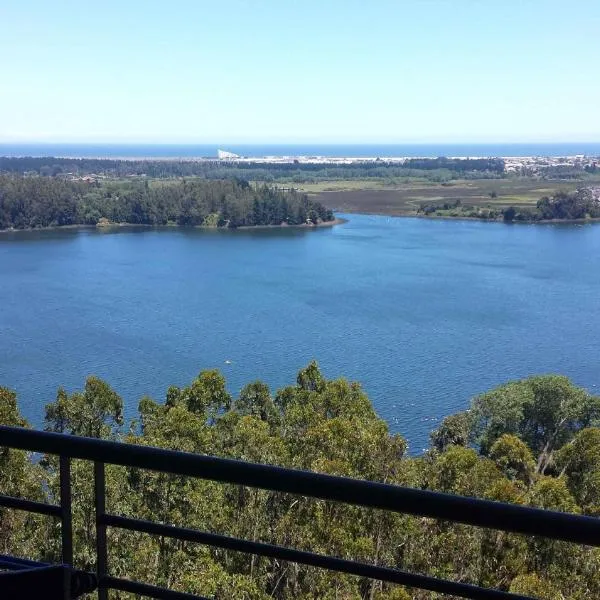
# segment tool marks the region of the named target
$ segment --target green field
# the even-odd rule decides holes
[[[551,195],[560,190],[571,191],[593,180],[543,180],[535,178],[479,179],[469,180],[456,180],[442,184],[412,178],[408,181],[396,182],[381,179],[357,180],[341,180],[302,184],[289,184],[314,196],[327,207],[341,212],[395,215],[414,215],[421,204],[461,201],[462,205],[469,206],[504,208],[510,206],[534,206],[542,196]]]

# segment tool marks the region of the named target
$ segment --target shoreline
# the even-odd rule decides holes
[[[600,222],[600,217],[584,219],[561,219],[523,220],[506,221],[502,218],[498,219],[486,219],[477,217],[459,216],[454,217],[446,215],[428,215],[417,214],[413,215],[398,215],[404,217],[411,217],[424,219],[439,220],[464,221],[474,221],[488,223],[500,223],[510,225],[538,225],[561,224],[592,224]]]
[[[199,225],[195,226],[182,226],[174,224],[158,225],[134,223],[113,223],[106,225],[73,224],[67,225],[57,225],[45,227],[29,228],[18,229],[14,228],[8,229],[0,229],[0,235],[4,234],[26,232],[58,231],[63,230],[86,230],[107,231],[125,228],[170,229],[174,228],[181,229],[220,230],[233,231],[240,230],[245,231],[271,229],[317,229],[325,227],[332,227],[346,223],[348,219],[337,217],[331,221],[324,221],[317,224],[273,225],[242,226],[234,228],[226,227],[207,227]]]
[[[253,226],[247,225],[234,228],[225,227],[183,226],[174,224],[158,225],[134,223],[113,223],[103,226],[83,224],[57,225],[46,227],[19,229],[0,229],[0,236],[11,233],[71,230],[86,230],[107,231],[131,228],[162,229],[194,229],[216,231],[235,231],[302,229],[313,230],[341,225],[349,222],[349,218],[337,217],[331,221],[324,221],[317,224],[301,224],[261,225]],[[465,221],[487,223],[497,223],[509,225],[526,225],[579,224],[579,225],[600,223],[600,217],[584,219],[562,219],[530,221],[516,221],[507,222],[502,219],[485,219],[476,217],[401,213],[358,211],[344,211],[345,215],[379,216],[397,218],[412,218],[428,220],[455,221]]]
[[[344,210],[342,214],[353,215],[378,216],[382,216],[394,218],[411,218],[431,220],[470,221],[489,223],[498,223],[510,225],[537,225],[560,224],[591,224],[600,223],[600,217],[596,217],[585,219],[549,219],[524,221],[516,220],[507,222],[502,219],[487,219],[475,217],[461,216],[437,215],[428,215],[422,214],[382,212],[356,211],[352,211]]]
[[[242,226],[235,228],[230,228],[233,230],[242,230],[273,229],[316,229],[326,227],[332,227],[343,224],[348,222],[349,219],[337,217],[331,221],[325,221],[315,224],[305,224],[307,223],[291,225],[287,224],[273,225]],[[207,228],[210,229],[230,229],[228,228]],[[205,228],[201,226],[197,226],[200,228]]]

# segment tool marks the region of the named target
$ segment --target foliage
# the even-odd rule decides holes
[[[122,399],[107,383],[89,376],[83,389],[70,394],[59,388],[55,401],[46,406],[46,426],[48,430],[266,463],[577,513],[599,514],[600,458],[599,400],[560,376],[539,376],[507,384],[474,398],[470,410],[447,417],[432,435],[432,449],[421,457],[407,456],[407,443],[379,419],[359,383],[326,379],[314,361],[299,372],[295,383],[273,393],[261,380],[247,384],[233,399],[220,372],[203,370],[186,388],[169,387],[163,403],[144,396],[139,403],[138,417],[124,432]],[[419,518],[160,473],[108,465],[106,469],[108,510],[119,514],[314,551],[555,600],[600,597],[600,550]],[[260,600],[265,599],[434,600],[430,593],[169,539],[109,529],[110,573],[219,599]],[[36,463],[24,452],[3,450],[0,454],[0,493],[56,502],[58,492],[57,461],[50,456]],[[0,513],[0,551],[51,560],[59,559],[60,533],[55,521],[4,509]],[[78,567],[95,569],[92,465],[72,460],[74,550]],[[18,411],[16,393],[0,387],[0,423],[27,427]]]
[[[544,581],[536,574],[525,574],[517,576],[513,581],[510,587],[510,592],[539,598],[541,600],[563,600],[563,595],[551,585]]]
[[[21,229],[81,224],[106,226],[112,223],[124,223],[140,225],[159,225],[176,224],[181,226],[230,227],[289,224],[295,225],[333,220],[333,214],[319,203],[293,190],[286,191],[265,185],[252,187],[246,181],[226,180],[181,179],[151,186],[147,181],[134,180],[123,182],[109,180],[95,181],[72,181],[58,178],[0,175],[0,229],[12,228]]]
[[[543,197],[537,204],[537,210],[541,219],[548,220],[560,219],[567,220],[592,218],[596,218],[600,217],[600,203],[590,188],[580,188],[575,193],[559,192],[551,197]]]
[[[515,435],[503,434],[494,443],[490,449],[490,457],[502,471],[506,477],[512,481],[516,480],[526,485],[531,484],[535,471],[535,462],[531,452],[525,443]]]
[[[471,218],[487,220],[502,220],[507,223],[520,222],[532,222],[556,220],[582,220],[594,218],[600,218],[600,198],[596,189],[589,187],[581,187],[573,192],[558,191],[551,197],[545,196],[538,201],[535,207],[525,206],[491,207],[463,206],[460,200],[441,202],[422,203],[416,213],[428,216],[437,216]],[[497,199],[497,192],[492,192],[489,196],[493,199]]]
[[[576,499],[578,504],[589,514],[600,516],[600,428],[587,428],[579,432],[572,441],[559,450],[556,457],[556,465],[566,477],[569,489]]]
[[[504,172],[504,160],[498,159],[413,158],[401,164],[384,160],[354,162],[350,164],[328,163],[269,163],[249,161],[239,162],[229,162],[213,160],[134,160],[44,157],[0,157],[0,172],[35,175],[45,177],[61,177],[88,176],[172,178],[177,177],[200,177],[210,179],[235,179],[265,182],[284,181],[303,183],[318,181],[408,177],[421,177],[440,182],[460,177],[465,178],[471,175],[479,177],[500,177]]]
[[[518,435],[532,451],[537,460],[536,471],[543,474],[551,464],[554,452],[572,439],[578,431],[597,422],[600,417],[600,397],[591,396],[584,390],[573,385],[566,377],[554,375],[533,377],[504,385],[474,399],[472,406],[474,423],[472,433],[475,440],[480,446],[482,453],[487,455],[496,439],[505,434]]]
[[[69,396],[64,389],[59,388],[55,402],[47,405],[45,421],[47,430],[60,433],[67,433],[89,437],[104,438],[114,437],[119,427],[123,422],[122,412],[123,408],[122,399],[112,390],[108,384],[96,377],[92,376],[86,380],[84,392],[76,392]]]
[[[0,493],[11,496],[24,497],[31,500],[44,501],[44,491],[42,487],[43,473],[39,467],[31,462],[30,457],[27,452],[0,448]],[[16,547],[22,554],[38,559],[47,558],[51,552],[51,547],[40,548],[35,537],[30,534],[37,529],[45,522],[39,517],[30,513],[0,508],[0,554],[10,554]],[[18,410],[16,393],[0,386],[0,424],[17,427],[28,427],[28,423],[23,419]]]
[[[473,417],[470,412],[461,412],[444,418],[439,428],[431,432],[431,445],[437,450],[442,452],[452,445],[457,445],[464,446],[468,445],[471,432],[473,425]]]

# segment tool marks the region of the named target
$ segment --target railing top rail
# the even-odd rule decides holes
[[[223,483],[235,484],[372,508],[524,534],[535,535],[587,545],[600,546],[600,519],[430,491],[310,472],[197,454],[186,453],[146,446],[10,427],[0,426],[0,446],[131,467],[135,467],[172,474],[191,476]]]

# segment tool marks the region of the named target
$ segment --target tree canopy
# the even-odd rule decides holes
[[[44,427],[48,430],[259,462],[590,515],[600,515],[600,430],[598,423],[600,400],[559,375],[539,376],[506,384],[474,398],[469,411],[449,416],[433,434],[431,448],[422,456],[410,456],[404,438],[389,431],[387,423],[378,417],[360,385],[343,379],[328,380],[314,360],[297,374],[296,383],[273,392],[263,381],[250,382],[233,398],[220,371],[202,371],[187,387],[169,387],[162,402],[148,397],[140,399],[137,416],[129,425],[123,421],[123,399],[105,382],[91,375],[81,391],[68,392],[61,388],[46,408]],[[600,550],[442,522],[190,478],[107,465],[107,508],[112,512],[384,565],[539,597],[546,600],[600,598]],[[110,573],[223,600],[309,599],[404,600],[435,600],[435,594],[179,541],[110,529]],[[0,550],[47,561],[59,560],[60,532],[55,520],[2,509],[0,513]],[[0,492],[45,501],[55,501],[59,493],[56,458],[46,456],[37,462],[21,451],[3,450],[0,456]],[[76,565],[94,570],[93,465],[73,460],[73,524]],[[27,427],[18,410],[16,393],[0,387],[0,423]]]
[[[283,190],[268,185],[252,186],[245,180],[228,180],[182,179],[160,183],[144,181],[115,181],[85,182],[46,177],[27,177],[11,175],[0,175],[0,229],[22,229],[82,224],[89,225],[119,223],[142,225],[161,225],[174,224],[183,226],[228,227],[275,225],[297,225],[334,220],[332,212],[310,198],[293,190]]]
[[[486,220],[502,220],[507,223],[518,222],[534,222],[560,220],[567,221],[593,219],[600,219],[600,197],[596,187],[581,186],[574,192],[557,191],[553,196],[545,196],[538,200],[535,206],[512,206],[490,205],[486,206],[462,205],[461,200],[423,203],[418,208],[417,213],[429,216],[435,216],[471,218]]]
[[[401,163],[383,160],[357,161],[348,164],[327,162],[301,162],[297,161],[273,163],[257,161],[231,162],[219,160],[161,160],[153,159],[129,160],[101,158],[27,157],[0,157],[0,172],[36,175],[44,177],[95,176],[101,175],[116,178],[143,176],[153,178],[196,177],[211,179],[228,179],[237,178],[262,182],[289,181],[300,183],[336,179],[362,179],[419,176],[434,180],[448,180],[460,177],[498,177],[504,173],[505,165],[504,160],[497,158],[485,158],[463,159],[441,157],[435,158],[412,158]]]

